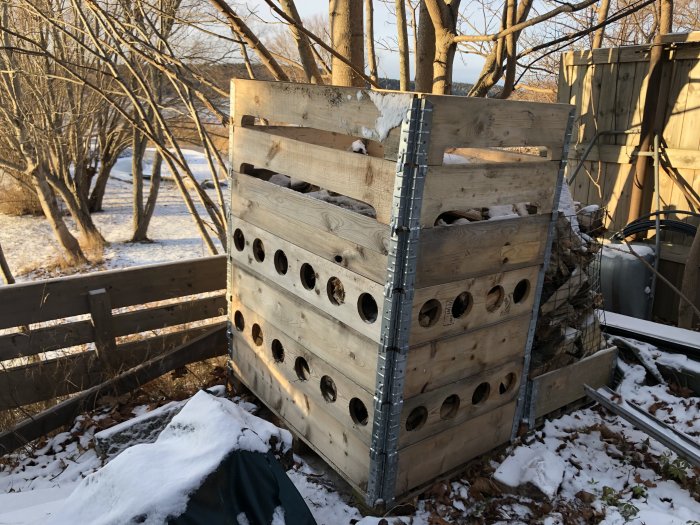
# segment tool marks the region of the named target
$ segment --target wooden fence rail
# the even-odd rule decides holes
[[[220,317],[226,314],[225,287],[226,257],[218,256],[121,270],[114,270],[0,287],[0,410],[14,408],[91,388],[113,376],[172,350],[214,328],[222,327],[224,323]],[[225,353],[225,345],[221,345],[218,354]]]

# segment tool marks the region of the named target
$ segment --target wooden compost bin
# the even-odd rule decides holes
[[[568,105],[373,91],[351,88],[237,80],[232,81],[231,184],[232,188],[229,287],[233,371],[243,382],[374,506],[408,494],[511,438],[537,284],[543,263],[569,110]],[[530,216],[435,227],[438,216],[448,211],[526,202],[537,207]],[[376,219],[264,180],[277,172],[373,206]],[[455,147],[472,158],[470,164],[442,164],[445,152]],[[497,148],[546,147],[549,157],[524,156]],[[352,142],[366,138],[368,155],[351,152]]]

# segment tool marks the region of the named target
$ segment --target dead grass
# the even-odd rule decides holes
[[[43,212],[35,191],[28,184],[23,184],[9,177],[5,176],[0,179],[0,213],[13,216],[20,216],[27,215],[42,216]]]

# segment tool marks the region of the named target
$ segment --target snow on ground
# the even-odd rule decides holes
[[[169,181],[167,167],[163,167],[165,180],[161,183],[156,209],[149,228],[149,237],[155,242],[149,243],[127,243],[132,233],[131,218],[132,184],[128,182],[131,178],[130,155],[120,158],[112,172],[103,203],[103,212],[93,214],[93,220],[109,244],[104,250],[104,264],[99,265],[97,269],[110,269],[172,261],[205,256],[209,254],[174,182]],[[59,253],[54,237],[49,226],[43,217],[17,217],[0,214],[0,243],[10,266],[18,281],[45,277],[47,273],[41,269],[50,267],[57,260]],[[183,150],[189,165],[198,180],[211,179],[205,156],[195,150]],[[214,189],[208,189],[208,193],[214,202],[218,202]],[[148,191],[148,182],[145,181],[144,196]],[[205,214],[200,204],[198,208],[203,218]],[[73,222],[68,218],[67,222],[70,226]],[[27,274],[33,270],[40,271]]]
[[[416,508],[399,519],[388,519],[387,524],[441,525],[447,523],[557,524],[600,523],[608,525],[696,525],[700,515],[700,474],[660,444],[618,417],[593,406],[547,422],[543,427],[520,444],[481,459],[461,477],[438,483],[411,504]],[[0,498],[0,524],[24,525],[42,523],[95,523],[93,515],[110,516],[111,509],[134,509],[143,492],[163,496],[176,509],[175,495],[190,491],[235,440],[229,439],[247,425],[265,441],[271,435],[289,436],[269,423],[247,414],[258,407],[242,399],[218,400],[214,411],[210,405],[211,395],[200,393],[189,400],[190,412],[181,413],[153,445],[136,445],[104,463],[96,455],[92,444],[96,426],[107,417],[105,410],[77,418],[73,428],[39,444],[36,452],[13,454],[0,462]],[[295,465],[287,472],[320,525],[378,524],[381,517],[364,516],[345,487],[314,458],[294,456]],[[677,395],[666,385],[649,385],[642,365],[621,363],[620,369],[625,375],[617,391],[697,441],[700,437],[700,409],[696,398]],[[179,485],[174,487],[147,473],[149,463],[165,464]],[[655,360],[673,361],[673,356],[647,345],[644,350]],[[105,500],[97,488],[101,484],[113,487],[111,492],[120,496]],[[132,409],[134,417],[144,417],[143,406]],[[177,431],[184,427],[200,428],[195,434]],[[176,472],[190,472],[190,477],[176,476]]]

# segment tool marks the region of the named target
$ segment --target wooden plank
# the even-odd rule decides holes
[[[113,355],[116,350],[116,342],[112,318],[112,310],[109,295],[103,287],[97,290],[90,290],[88,293],[88,298],[94,334],[94,338],[97,355],[99,359],[103,360],[106,365],[112,365]]]
[[[369,447],[360,440],[355,432],[349,432],[348,428],[352,423],[342,425],[320,408],[316,401],[300,393],[295,383],[290,383],[276,371],[268,368],[255,352],[244,352],[238,347],[236,361],[230,361],[233,371],[258,397],[264,401],[270,410],[283,420],[288,428],[305,442],[339,473],[356,489],[362,492],[366,492],[370,460]],[[241,340],[236,338],[236,344],[241,346]]]
[[[292,126],[261,126],[260,128],[269,133],[317,145],[344,151],[351,151],[352,145],[356,138],[348,135],[311,128]],[[384,158],[384,147],[381,142],[365,139],[364,140],[368,154],[373,157]]]
[[[226,300],[224,294],[180,302],[149,308],[142,308],[113,315],[112,319],[114,333],[116,337],[142,332],[208,319],[224,315],[226,311]],[[19,331],[0,336],[0,361],[29,356],[88,343],[94,341],[92,322],[87,320],[59,324],[30,330],[29,332]]]
[[[352,398],[359,398],[367,409],[368,421],[374,421],[374,389],[370,391],[348,378],[343,371],[337,369],[290,337],[282,330],[271,324],[251,310],[242,305],[237,306],[244,316],[247,325],[252,326],[255,322],[261,327],[264,337],[262,345],[258,345],[251,335],[251,331],[233,329],[233,351],[230,358],[234,361],[257,361],[269,375],[293,388],[290,392],[301,405],[305,405],[307,399],[313,401],[317,409],[326,413],[349,431],[356,434],[357,438],[368,447],[371,443],[372,425],[359,425],[353,423],[348,408]],[[308,367],[302,370],[301,363],[305,363]],[[335,387],[334,396],[331,387]],[[330,378],[330,382],[323,379]]]
[[[107,379],[106,373],[113,374],[129,369],[198,337],[209,330],[222,327],[224,322],[204,327],[172,333],[118,345],[114,355],[120,369],[107,370],[94,351],[88,351],[31,364],[4,370],[0,384],[0,410],[14,408],[74,393],[92,387]]]
[[[369,204],[375,209],[378,221],[387,225],[390,219],[396,167],[394,162],[383,159],[311,144],[289,138],[260,131],[256,128],[240,128],[235,131],[233,141],[234,171],[239,171],[242,164],[249,164],[257,168],[264,168],[290,176]]]
[[[398,471],[395,491],[398,496],[420,485],[433,480],[442,474],[458,467],[470,460],[495,448],[509,441],[515,410],[515,403],[511,403],[451,428],[437,435],[399,450]]]
[[[417,289],[414,296],[410,341],[412,345],[428,342],[437,338],[460,333],[467,330],[493,324],[516,317],[531,311],[534,297],[534,290],[540,265],[515,270],[464,280],[458,280],[447,284]],[[470,307],[458,318],[454,301],[463,294],[470,294]],[[514,291],[521,282],[524,293],[519,302],[515,302]],[[425,315],[432,312],[436,315]]]
[[[588,161],[600,161],[608,163],[623,164],[629,164],[637,158],[637,145],[601,145],[593,148],[587,157]],[[675,148],[669,148],[664,150],[672,166],[681,169],[697,169],[700,165],[700,151],[696,150]],[[586,144],[579,144],[574,147],[569,158],[571,160],[581,160]]]
[[[112,270],[25,283],[4,287],[0,291],[0,329],[24,325],[89,313],[87,291],[103,288],[109,292],[113,309],[121,307],[217,290],[225,287],[225,256],[210,257],[170,263],[151,265],[120,270]]]
[[[369,391],[375,389],[378,341],[373,341],[312,306],[303,307],[299,299],[264,278],[252,275],[243,269],[232,265],[230,292],[232,299],[230,315],[234,315],[240,304],[252,310],[277,328],[283,331],[311,352],[317,355],[334,367],[344,371],[349,378]],[[246,323],[246,330],[252,329],[251,323]]]
[[[513,401],[517,395],[520,382],[520,373],[522,369],[522,358],[497,367],[443,386],[435,390],[404,400],[401,418],[401,432],[399,438],[399,448],[419,442],[481,415],[492,411]],[[410,431],[409,423],[413,423],[412,416],[420,411],[427,411],[427,416],[423,424]]]
[[[635,112],[635,107],[639,104],[643,104],[643,100],[640,100],[637,92],[635,92],[635,77],[637,73],[637,64],[633,63],[624,63],[619,65],[618,71],[617,88],[615,98],[614,121],[614,129],[619,130],[627,130],[631,128]],[[612,143],[620,145],[626,144],[627,136],[623,135],[616,135]]]
[[[377,91],[333,86],[319,86],[304,84],[280,82],[268,82],[240,79],[233,79],[232,84],[234,125],[238,126],[248,116],[266,120],[340,133],[351,136],[384,142],[386,157],[395,161],[401,122],[406,114],[396,110],[404,106],[408,112],[414,95],[406,93]]]
[[[164,354],[142,363],[118,376],[66,400],[47,410],[24,421],[9,431],[0,434],[0,455],[9,453],[62,426],[70,423],[82,410],[92,408],[101,396],[109,394],[117,396],[133,390],[148,382],[153,380],[169,371],[194,362],[211,358],[225,353],[227,348],[226,329],[222,324],[212,328],[200,336]]]
[[[569,105],[538,103],[532,102],[433,95],[425,95],[426,100],[433,104],[433,112],[428,159],[428,165],[441,165],[445,149],[455,147],[501,147],[524,146],[547,146],[554,158],[561,153],[567,120],[570,109]]]
[[[421,230],[419,257],[416,276],[416,289],[458,280],[535,265],[541,262],[544,252],[549,217],[544,215],[533,216],[495,221],[491,220],[460,225],[430,228]]]
[[[340,257],[348,268],[377,282],[384,283],[389,242],[389,228],[368,217],[264,181],[232,173],[232,214],[277,235],[305,249],[330,260]]]
[[[429,167],[426,179],[421,217],[421,223],[428,227],[433,226],[440,214],[445,212],[499,205],[527,202],[538,207],[538,213],[551,213],[553,197],[559,166],[559,162],[541,161],[542,162],[478,164],[435,166]]]
[[[404,385],[404,398],[407,399],[425,392],[429,392],[465,377],[470,377],[513,360],[522,359],[524,352],[530,317],[528,313],[496,325],[475,330],[412,347],[408,352]]]
[[[274,282],[280,287],[297,296],[300,300],[310,304],[341,322],[372,339],[378,340],[380,333],[380,323],[367,324],[358,314],[358,305],[362,295],[368,293],[377,298],[383,297],[384,287],[347,269],[335,262],[331,262],[250,224],[240,220],[235,223],[246,239],[242,251],[234,244],[230,252],[232,264],[243,267]],[[314,286],[310,290],[303,269],[308,267],[313,275]],[[260,249],[261,245],[264,253],[263,261],[259,261]]]
[[[565,64],[565,53],[560,56],[557,94],[557,103],[564,103],[568,104],[570,99],[570,84],[569,80],[571,72],[570,67]]]
[[[606,385],[610,381],[617,355],[617,348],[611,347],[566,367],[546,373],[532,379],[533,385],[533,397],[532,401],[535,419],[541,417],[581,398],[586,397],[583,387],[584,383],[594,388]]]

